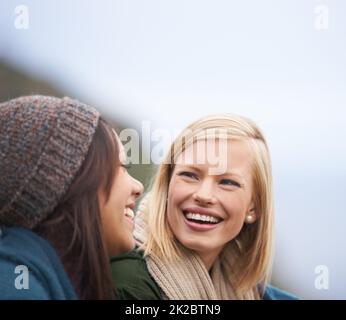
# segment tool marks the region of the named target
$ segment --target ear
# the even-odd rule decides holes
[[[251,224],[254,223],[257,219],[257,214],[255,209],[254,206],[251,205],[249,209],[246,213],[245,217],[245,221],[243,221],[247,224]]]

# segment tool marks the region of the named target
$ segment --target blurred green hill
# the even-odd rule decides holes
[[[65,92],[56,87],[55,85],[50,83],[43,79],[39,79],[30,75],[15,67],[8,64],[0,59],[0,102],[9,100],[19,96],[36,94],[45,95],[49,95],[59,97],[67,96],[78,99],[83,102],[88,103],[83,97],[74,95],[73,92]],[[153,173],[154,167],[153,165],[133,164],[129,172],[132,175],[143,183],[146,188]],[[105,116],[106,120],[110,122],[116,129],[118,133],[123,129],[128,127],[128,124],[124,123],[119,123],[115,119]],[[102,112],[103,108],[98,104],[96,107]]]

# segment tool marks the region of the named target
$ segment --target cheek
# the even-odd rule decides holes
[[[108,202],[104,207],[101,213],[102,224],[104,228],[105,233],[107,237],[112,234],[112,230],[113,230],[117,229],[120,224],[121,226],[122,220],[122,218],[121,209],[118,202],[114,202],[114,199],[110,198]]]
[[[178,181],[173,179],[172,180],[169,186],[168,195],[168,199],[170,203],[174,205],[178,205],[186,199],[192,192],[192,187],[186,183],[182,181]]]
[[[224,209],[228,215],[232,220],[237,221],[243,221],[245,217],[247,208],[247,202],[245,197],[240,195],[234,194],[233,194],[226,197],[224,197],[223,201],[222,201]]]
[[[183,202],[187,195],[186,184],[177,182],[173,180],[172,180],[171,184],[170,184],[168,192],[167,213],[167,219],[170,226],[173,230],[174,230],[178,222],[179,208]]]
[[[106,239],[108,242],[114,236],[112,235],[119,233],[119,228],[123,224],[124,212],[125,203],[124,202],[123,190],[117,186],[116,182],[112,188],[108,201],[101,206],[100,210],[101,220]]]
[[[132,236],[132,232],[133,230],[129,225],[124,213],[124,206],[118,202],[116,198],[111,197],[101,213],[101,217],[103,230],[103,234],[107,248],[109,256],[113,256],[132,249],[134,245],[134,240]]]
[[[112,210],[115,215],[123,214],[126,205],[132,193],[132,186],[131,181],[127,175],[120,169],[114,181],[111,191],[108,203],[107,204],[109,210]]]
[[[123,190],[119,189],[118,189],[116,185],[114,185],[107,203],[106,204],[104,210],[106,220],[108,217],[108,219],[115,216],[118,216],[122,213],[120,212],[123,206],[124,201],[123,198]]]

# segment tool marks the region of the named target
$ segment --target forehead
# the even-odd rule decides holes
[[[214,170],[215,174],[238,173],[242,175],[247,175],[250,173],[253,156],[249,142],[247,139],[215,139],[212,138],[200,140],[190,145],[176,158],[176,166],[195,166],[202,170],[205,170],[211,168],[219,168],[219,170]]]

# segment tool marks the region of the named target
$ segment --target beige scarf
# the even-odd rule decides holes
[[[197,254],[193,253],[182,248],[181,253],[181,259],[171,262],[165,261],[152,254],[145,257],[148,269],[151,275],[161,289],[165,299],[174,300],[213,300],[217,299],[226,300],[236,299],[227,274],[224,270],[229,270],[229,258],[224,252],[221,260],[219,258],[214,264],[210,274]],[[135,228],[134,235],[138,245],[144,244],[147,236],[147,229],[142,212],[138,212],[135,221]]]

